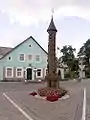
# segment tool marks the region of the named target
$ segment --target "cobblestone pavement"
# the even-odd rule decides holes
[[[84,86],[86,86],[87,92],[87,105],[86,116],[87,120],[89,120],[90,118],[90,90],[89,86],[90,82],[85,81],[80,83],[70,81],[68,82],[62,82],[59,84],[69,90],[70,98],[69,98],[65,100],[60,100],[53,103],[49,102],[45,100],[39,99],[41,98],[36,98],[32,96],[28,95],[31,91],[36,90],[40,87],[44,86],[46,84],[34,83],[36,84],[32,83],[27,84],[19,83],[0,83],[0,104],[1,102],[0,109],[0,120],[15,120],[13,119],[22,120],[27,120],[23,114],[16,109],[2,94],[5,93],[21,108],[30,116],[34,119],[32,120],[81,120],[82,115],[83,99],[83,90]]]

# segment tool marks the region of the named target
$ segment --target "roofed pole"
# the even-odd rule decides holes
[[[51,21],[49,26],[47,30],[48,34],[49,34],[48,39],[48,74],[46,75],[47,85],[48,87],[52,87],[57,88],[59,87],[59,76],[57,74],[57,68],[56,53],[56,34],[57,30],[54,23],[53,18],[53,14],[51,20]]]

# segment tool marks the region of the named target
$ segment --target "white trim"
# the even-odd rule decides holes
[[[19,78],[23,78],[24,77],[23,74],[23,67],[17,67],[16,70],[16,77]],[[22,69],[21,74],[21,76],[18,76],[17,73],[17,69]]]
[[[25,53],[19,53],[18,58],[19,61],[21,62],[25,62],[26,57],[25,59]],[[24,60],[20,60],[20,54],[24,54]]]
[[[36,78],[42,78],[43,76],[43,69],[41,68],[37,68],[37,70],[40,69],[41,71],[41,76],[38,76],[36,71]]]
[[[10,78],[14,77],[13,76],[13,67],[6,67],[5,70],[5,77]],[[12,69],[12,76],[7,76],[7,70],[8,68]]]
[[[33,67],[26,67],[24,71],[25,71],[25,77],[27,80],[27,70],[28,68],[32,69],[32,81],[33,79]]]
[[[46,76],[46,71],[47,73],[48,68],[45,68],[44,71],[44,76]]]

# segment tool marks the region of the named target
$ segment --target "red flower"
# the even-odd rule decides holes
[[[57,95],[58,97],[59,98],[60,98],[66,94],[68,92],[62,88],[54,89],[56,88],[45,87],[47,88],[42,88],[38,89],[38,94],[43,97],[44,96],[48,96]]]
[[[58,100],[58,95],[48,95],[46,98],[47,100],[53,102]]]
[[[38,94],[36,92],[32,92],[28,95],[30,95],[34,96]]]

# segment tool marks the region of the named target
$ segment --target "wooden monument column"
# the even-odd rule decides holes
[[[57,30],[54,24],[53,17],[54,16],[52,16],[50,24],[47,30],[48,34],[49,34],[48,39],[48,74],[46,76],[47,83],[47,87],[49,87],[58,88],[59,86],[59,76],[57,74],[57,70],[56,55],[56,34]]]

